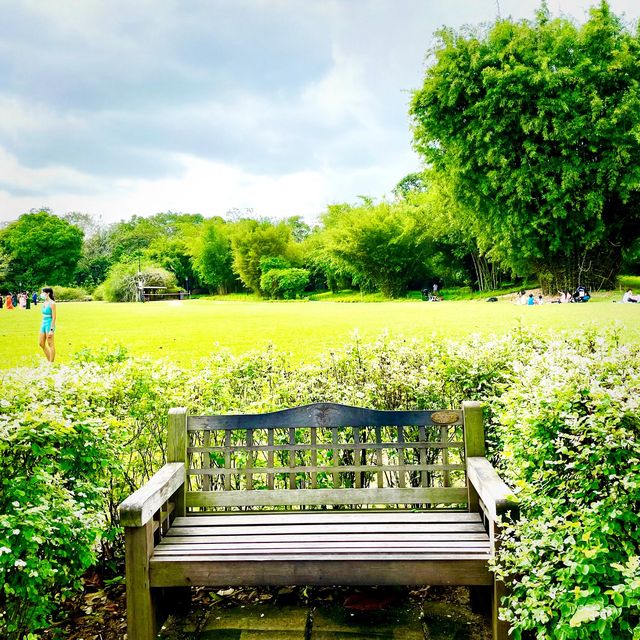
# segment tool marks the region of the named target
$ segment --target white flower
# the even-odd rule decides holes
[[[19,535],[20,534],[20,530],[19,529],[15,529],[11,532],[15,535]]]
[[[26,562],[20,559],[19,559],[15,561],[14,566],[17,567],[21,568],[26,566]]]
[[[13,506],[17,508],[21,507],[20,506],[20,503],[17,501],[13,501],[12,503],[12,507]]]
[[[0,548],[0,555],[5,554],[9,554],[11,553],[11,549],[5,546],[1,547]]]

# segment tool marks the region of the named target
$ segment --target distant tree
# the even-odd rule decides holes
[[[301,242],[311,234],[312,230],[310,226],[304,220],[301,216],[291,216],[293,217],[286,218],[284,222],[290,227],[293,240],[297,242]]]
[[[105,228],[100,228],[91,235],[84,238],[81,254],[74,277],[75,283],[90,290],[105,280],[108,271],[113,262],[111,247],[109,240],[109,233]]]
[[[378,289],[387,296],[396,297],[404,293],[412,280],[424,278],[426,274],[425,266],[432,251],[430,240],[422,213],[416,208],[401,204],[382,203],[375,205],[368,201],[359,207],[346,204],[331,205],[322,219],[325,226],[323,237],[323,248],[324,260],[349,274],[354,283],[364,289]]]
[[[290,251],[289,247],[292,241],[291,230],[287,223],[282,222],[275,224],[268,220],[256,220],[246,219],[235,223],[232,237],[233,269],[246,287],[257,293],[262,293],[260,282],[262,274],[260,266],[261,259],[265,257],[281,257],[288,258]]]
[[[160,266],[174,274],[180,286],[186,287],[187,279],[193,287],[197,284],[192,263],[192,256],[187,242],[181,238],[177,237],[172,237],[162,236],[153,240],[143,253],[144,259],[149,262]]]
[[[535,21],[499,20],[487,29],[442,30],[422,88],[414,94],[411,110],[416,148],[433,167],[450,181],[455,199],[461,203],[472,218],[481,251],[521,276],[534,272],[550,291],[590,281],[593,286],[615,283],[623,251],[640,233],[640,32],[631,33],[611,11],[607,3],[602,1],[580,28],[565,18],[552,20],[544,3]]]
[[[399,198],[405,198],[411,194],[425,192],[428,188],[428,183],[424,172],[418,172],[416,173],[411,173],[407,175],[399,181],[393,191],[395,196]]]
[[[70,212],[63,215],[62,219],[79,228],[83,233],[84,238],[87,239],[99,232],[101,228],[101,224],[93,218],[90,214],[79,212]]]
[[[9,286],[16,289],[21,283],[23,288],[33,289],[45,283],[57,285],[70,285],[73,281],[73,275],[81,253],[83,234],[80,229],[43,208],[23,215],[0,232],[0,248],[9,258],[6,279]]]
[[[229,225],[219,216],[206,221],[203,226],[201,234],[192,246],[193,267],[201,282],[212,291],[218,291],[224,293],[234,290],[237,282],[236,276],[232,269],[232,255]]]

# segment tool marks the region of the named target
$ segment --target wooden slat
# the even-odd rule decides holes
[[[399,463],[399,470],[397,471],[398,475],[398,486],[402,488],[406,487],[405,477],[405,473],[404,469],[406,465],[406,460],[404,454],[405,449],[401,446],[404,442],[404,428],[401,424],[397,427],[398,445],[397,452]]]
[[[311,584],[320,586],[347,585],[491,585],[493,577],[488,569],[486,560],[440,560],[435,557],[425,561],[421,558],[382,560],[372,561],[366,556],[365,561],[337,559],[287,562],[271,561],[258,562],[243,560],[232,562],[212,562],[196,560],[151,559],[150,584],[155,587],[200,585],[205,586],[234,585],[302,585]]]
[[[472,550],[453,554],[446,551],[393,551],[381,553],[379,549],[368,553],[357,553],[353,551],[324,551],[316,553],[295,553],[289,552],[281,554],[274,553],[274,557],[269,557],[260,552],[219,554],[199,553],[168,554],[154,555],[152,561],[162,562],[167,561],[223,563],[232,563],[240,561],[250,561],[258,564],[275,561],[285,563],[300,561],[310,561],[319,563],[318,570],[322,566],[320,563],[338,559],[345,562],[351,561],[370,562],[415,560],[413,561],[438,560],[446,560],[453,562],[464,560],[471,560],[486,561],[490,558],[487,552]]]
[[[333,403],[316,403],[299,407],[263,414],[220,415],[210,416],[189,416],[188,430],[219,429],[245,429],[268,428],[310,427],[373,426],[377,425],[386,426],[432,424],[431,416],[439,411],[386,411],[355,407]],[[461,413],[452,410],[449,414],[458,416],[455,424],[461,423]]]
[[[462,504],[467,502],[467,490],[463,488],[408,488],[404,489],[388,488],[371,488],[367,489],[315,489],[275,490],[192,492],[187,492],[187,507],[269,506],[304,505],[373,504]]]
[[[449,460],[448,447],[444,446],[442,450],[444,474],[443,481],[444,486],[447,487],[451,486],[449,470],[447,468]],[[447,426],[441,426],[440,431],[441,441],[445,446],[448,441],[448,432],[449,430]]]
[[[225,442],[224,461],[225,469],[230,471],[231,467],[231,431],[226,431],[225,436]],[[224,477],[224,491],[230,491],[231,487],[231,474],[226,474]]]
[[[209,449],[211,432],[206,430],[203,435],[203,463],[202,467],[205,469],[211,468],[211,458]],[[202,480],[202,487],[204,491],[209,491],[212,489],[210,476],[205,475]]]
[[[359,455],[359,451],[354,451],[354,461],[353,470],[355,473],[355,488],[362,489],[362,476],[361,471],[362,467],[357,463],[357,456]],[[353,433],[354,445],[360,445],[360,434],[359,427],[353,427],[352,429]]]
[[[368,553],[381,550],[381,544],[371,541],[366,543],[340,540],[334,542],[321,540],[317,541],[302,541],[298,543],[276,542],[264,542],[260,539],[242,544],[231,541],[224,541],[217,543],[207,543],[193,542],[180,544],[169,541],[164,541],[154,549],[154,555],[184,554],[188,548],[188,552],[235,553],[260,552],[267,555],[271,552],[282,553],[294,551],[298,553],[302,551],[313,553],[323,550],[342,550],[353,551],[356,547],[358,552]],[[407,549],[416,551],[429,550],[456,553],[460,550],[465,550],[490,553],[491,549],[488,539],[467,541],[457,540],[423,541],[399,541],[391,540],[384,543],[384,550],[390,552]]]
[[[427,465],[427,447],[423,444],[417,447],[418,450],[419,462],[420,465]],[[423,488],[429,486],[429,480],[427,470],[424,469],[420,471],[420,484]],[[422,444],[426,439],[426,429],[424,425],[419,425],[419,439]]]
[[[404,443],[392,442],[383,442],[380,436],[379,442],[375,443],[370,442],[357,444],[351,443],[342,443],[338,442],[334,444],[320,443],[314,444],[296,443],[292,448],[290,444],[278,445],[271,444],[265,445],[254,445],[254,451],[282,451],[291,448],[296,451],[312,451],[331,450],[335,448],[342,450],[381,450],[402,448],[407,449],[414,449],[420,447],[438,449],[442,447],[464,449],[464,442],[453,441],[443,445],[441,441],[435,442],[430,441],[426,442],[420,441],[415,442],[405,441]],[[224,446],[215,446],[207,447],[193,446],[188,448],[188,452],[223,452],[228,449]],[[245,445],[230,445],[230,452],[243,451]],[[273,429],[266,430],[271,436],[271,440],[273,443]],[[382,428],[378,427],[376,429],[380,430]]]
[[[311,449],[311,467],[317,467],[317,448],[314,448],[317,444],[317,429],[313,426],[310,431],[311,443],[310,447],[314,447]],[[317,471],[311,471],[311,489],[317,489]]]
[[[442,511],[412,512],[407,510],[387,509],[373,509],[354,512],[344,511],[326,511],[268,512],[235,514],[227,513],[195,515],[178,518],[173,521],[173,526],[215,526],[221,524],[227,525],[278,524],[349,523],[357,522],[362,523],[372,522],[387,523],[451,523],[470,522],[483,523],[481,516],[477,513]]]
[[[255,525],[247,527],[227,527],[220,525],[209,527],[171,527],[166,537],[177,536],[217,536],[250,534],[254,536],[267,535],[275,535],[298,534],[305,537],[313,535],[320,537],[326,533],[336,534],[341,533],[347,534],[356,533],[446,533],[452,536],[467,533],[481,533],[485,532],[483,525],[474,523],[420,524],[370,524],[350,523],[352,524],[312,525]]]
[[[339,469],[340,463],[339,448],[335,446],[339,441],[338,432],[338,428],[332,428],[332,442],[334,446],[332,459],[333,465],[335,469]],[[333,470],[332,474],[333,484],[334,491],[341,487],[341,480],[339,472]]]
[[[417,542],[430,541],[446,542],[451,540],[451,532],[442,533],[393,533],[393,541]],[[237,533],[227,536],[198,536],[198,542],[203,543],[217,543],[221,542],[242,543],[255,543],[256,537],[252,534],[241,534]],[[349,533],[349,540],[354,542],[371,544],[376,543],[388,543],[390,538],[387,534],[379,533]],[[260,541],[264,543],[277,542],[295,543],[299,542],[301,537],[299,533],[293,534],[265,534],[260,536]],[[485,532],[456,533],[456,538],[463,541],[487,541],[489,535]],[[320,536],[317,535],[311,538],[316,541],[335,542],[345,541],[345,533],[325,533]],[[169,536],[164,539],[177,544],[191,544],[195,536]]]
[[[274,451],[276,450],[274,446],[274,432],[271,428],[267,432],[268,443],[267,456],[267,464],[269,468],[274,468]],[[267,473],[267,487],[270,491],[274,489],[274,473]]]
[[[246,446],[247,462],[245,471],[246,477],[246,490],[253,490],[253,475],[252,471],[253,461],[253,430],[247,430],[246,435],[247,442]]]
[[[376,442],[375,444],[377,467],[378,465],[377,475],[378,487],[381,488],[384,486],[383,466],[382,443],[381,426],[377,425],[375,427]]]
[[[222,476],[227,474],[236,475],[243,472],[250,473],[276,473],[289,472],[290,468],[296,473],[303,472],[307,473],[322,472],[333,472],[334,466],[317,466],[309,465],[305,466],[290,467],[286,466],[280,467],[253,467],[250,469],[235,468],[228,470],[218,467],[213,467],[209,469],[200,468],[190,469],[187,475],[196,476],[200,475],[209,476],[218,475]],[[444,465],[434,464],[407,464],[403,465],[383,465],[384,469],[388,471],[401,471],[405,472],[416,471],[435,471],[435,472],[456,470],[463,471],[466,469],[465,465],[459,464]],[[356,473],[369,472],[375,472],[379,469],[378,465],[341,465],[339,468],[341,472],[352,472]]]
[[[296,444],[295,439],[295,428],[291,427],[289,430],[289,445],[288,449],[289,453],[289,468],[292,469],[295,467],[296,463],[295,456],[295,451],[291,448]],[[296,489],[296,474],[294,470],[293,472],[289,473],[289,487],[292,491]]]

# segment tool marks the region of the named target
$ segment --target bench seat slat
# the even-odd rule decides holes
[[[265,543],[260,540],[242,543],[235,543],[228,541],[221,543],[163,544],[154,549],[154,555],[164,555],[170,553],[184,553],[185,549],[212,552],[240,551],[244,553],[248,551],[277,552],[285,552],[305,550],[315,551],[319,549],[347,549],[352,550],[356,547],[359,551],[387,549],[428,549],[439,548],[444,550],[449,549],[482,549],[489,550],[489,540],[473,540],[407,541],[387,540],[380,542],[364,542],[342,541],[282,542],[273,542]]]
[[[232,514],[226,513],[177,517],[173,522],[173,527],[196,526],[209,526],[223,524],[227,526],[234,525],[246,525],[254,523],[267,525],[284,523],[291,524],[320,522],[324,524],[337,522],[342,523],[349,523],[356,522],[363,523],[372,522],[401,523],[424,522],[422,523],[471,522],[481,523],[480,513],[456,512],[447,511],[435,512],[414,512],[386,509],[353,512],[339,511],[288,512]]]
[[[430,540],[452,540],[450,532],[443,533],[398,533],[393,535],[395,540],[417,541]],[[243,535],[237,534],[233,534],[226,536],[198,536],[197,541],[201,543],[214,543],[222,541],[247,542],[256,542],[256,536],[252,534]],[[383,541],[387,539],[384,533],[378,532],[377,533],[349,534],[349,540],[360,542]],[[263,535],[259,539],[265,542],[300,542],[300,534]],[[474,532],[472,533],[459,533],[456,539],[473,540],[487,540],[487,532]],[[176,544],[191,544],[194,540],[194,536],[172,536],[165,539]],[[325,534],[321,536],[322,541],[341,541],[345,539],[345,533],[338,534]],[[320,536],[313,537],[309,536],[308,540],[318,540]]]
[[[454,560],[448,556],[442,559],[438,556],[392,556],[389,560],[378,555],[350,559],[330,557],[324,559],[283,561],[279,559],[271,561],[263,555],[254,560],[240,557],[233,561],[214,561],[189,558],[150,559],[150,585],[154,587],[199,585],[208,586],[299,585],[311,584],[320,586],[331,585],[491,585],[493,578],[488,568],[487,557],[466,559],[461,556]]]
[[[327,561],[336,559],[347,560],[374,561],[397,560],[415,560],[415,561],[436,559],[443,560],[481,560],[486,562],[489,557],[489,553],[479,550],[468,550],[457,553],[446,551],[433,552],[409,550],[405,552],[401,550],[392,550],[386,551],[374,550],[369,552],[324,550],[313,554],[289,552],[277,555],[277,561]],[[215,555],[204,553],[199,554],[195,552],[182,554],[154,556],[151,562],[191,561],[229,563],[240,561],[267,562],[273,562],[274,558],[258,552],[246,553],[238,553],[226,555],[221,554]]]
[[[395,532],[414,533],[448,533],[453,534],[467,532],[471,533],[475,532],[482,533],[486,531],[481,523],[438,523],[434,524],[408,523],[382,523],[376,524],[362,523],[337,524],[297,525],[270,525],[262,526],[257,524],[246,527],[239,526],[231,527],[221,525],[209,527],[170,527],[166,537],[177,536],[206,536],[246,534],[258,536],[264,534],[295,534],[306,536],[313,534],[338,533],[348,534],[355,533]]]

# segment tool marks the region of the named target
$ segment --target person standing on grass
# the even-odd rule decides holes
[[[42,311],[43,317],[40,330],[39,345],[42,349],[48,361],[53,362],[55,358],[55,351],[54,336],[56,324],[56,307],[53,289],[49,287],[45,287],[42,291],[44,295],[44,302],[42,306]]]

